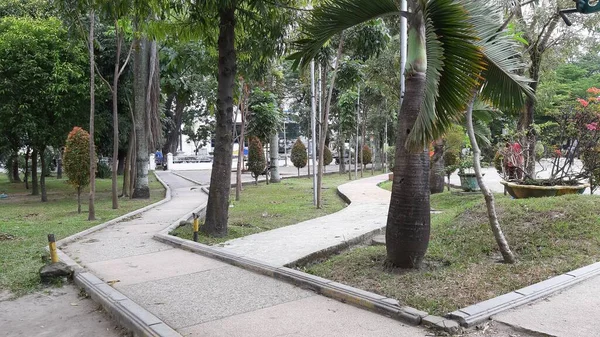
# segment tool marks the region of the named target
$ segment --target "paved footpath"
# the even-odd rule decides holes
[[[132,300],[157,316],[184,336],[387,336],[412,337],[427,336],[426,331],[420,328],[407,326],[395,320],[332,300],[289,284],[152,240],[152,236],[206,201],[207,197],[196,185],[169,172],[156,172],[172,188],[172,197],[170,201],[130,219],[102,229],[64,247],[63,251],[87,269],[110,284]]]
[[[336,213],[284,227],[228,241],[223,244],[223,250],[268,263],[275,266],[282,266],[290,264],[312,254],[363,236],[385,227],[386,223],[390,197],[390,192],[379,188],[377,184],[388,179],[389,175],[385,174],[352,181],[339,187],[340,192],[347,196],[352,202],[349,206]]]

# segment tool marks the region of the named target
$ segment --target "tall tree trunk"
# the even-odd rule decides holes
[[[343,136],[341,122],[340,125],[338,132],[338,143],[339,141],[338,148],[339,168],[339,173],[344,175],[345,171],[345,145],[344,138]]]
[[[338,46],[336,58],[336,66],[333,72],[330,85],[321,119],[321,127],[319,137],[319,153],[317,177],[317,208],[322,208],[322,185],[324,161],[324,152],[326,139],[328,131],[329,119],[329,114],[335,81],[341,60],[344,42],[344,34],[342,33]],[[327,79],[327,67],[325,67],[323,79]]]
[[[34,147],[32,151],[31,159],[32,161],[31,169],[32,191],[31,195],[39,195],[38,174],[37,169],[38,171],[38,151],[36,147]]]
[[[81,212],[81,186],[78,186],[77,189],[77,193],[78,209],[78,214],[82,213]]]
[[[46,146],[42,146],[39,151],[40,159],[41,168],[42,167],[40,179],[41,199],[42,202],[46,202],[48,201],[47,196],[46,186],[45,182],[47,174],[47,168],[45,154]]]
[[[58,153],[57,164],[57,179],[62,179],[62,158],[63,152],[62,154],[62,149],[59,149]]]
[[[246,117],[248,110],[248,102],[249,92],[247,84],[242,81],[242,86],[243,90],[242,93],[241,116],[241,128],[239,141],[238,158],[236,174],[236,201],[239,201],[242,189],[242,175],[241,177],[243,163],[244,159],[244,149],[245,131]]]
[[[218,85],[214,159],[211,173],[211,177],[205,224],[202,228],[202,232],[214,237],[222,237],[227,235],[227,226],[231,178],[232,156],[232,129],[233,107],[233,89],[236,72],[235,29],[235,11],[236,1],[232,0],[227,7],[219,9],[220,25],[219,31],[218,46],[219,59],[218,64]]]
[[[444,189],[445,182],[444,181],[445,174],[444,167],[444,141],[441,137],[435,141],[434,146],[434,153],[432,158],[431,156],[430,168],[429,172],[430,192],[431,194],[442,193]]]
[[[473,106],[475,99],[475,94],[467,107],[467,129],[473,153],[473,161],[476,178],[479,186],[484,196],[486,204],[489,222],[492,231],[505,263],[515,263],[515,258],[504,235],[499,223],[495,208],[495,204],[494,197],[491,191],[483,181],[483,177],[481,172],[480,157],[481,152],[476,140],[474,131],[472,118],[473,112]]]
[[[127,151],[121,150],[119,150],[118,153],[118,159],[117,174],[120,175],[124,175],[125,161],[127,155]]]
[[[21,182],[21,180],[19,174],[18,152],[18,151],[19,150],[15,150],[13,153],[11,161],[11,168],[12,182],[16,183]]]
[[[276,183],[280,183],[281,179],[279,172],[279,151],[278,147],[279,145],[279,141],[278,134],[274,133],[271,137],[270,144],[270,164],[271,168],[269,172],[270,172],[270,178],[271,182]]]
[[[31,150],[29,146],[27,146],[25,156],[25,168],[24,177],[25,185],[26,189],[29,189],[29,183],[28,179],[29,177],[29,166],[30,152]]]
[[[422,106],[425,94],[426,78],[426,69],[425,28],[422,16],[417,18],[411,26],[409,34],[410,57],[411,63],[407,69],[406,90],[398,118],[398,126],[392,191],[386,229],[386,239],[387,259],[392,265],[403,268],[416,268],[420,267],[428,246],[430,230],[429,158],[428,153],[425,149],[414,153],[409,151],[406,146],[407,140]]]
[[[89,13],[90,25],[88,43],[89,43],[88,48],[90,63],[90,128],[89,133],[90,135],[89,140],[90,180],[90,186],[88,210],[88,220],[90,221],[95,220],[95,206],[94,202],[95,196],[95,183],[96,161],[94,137],[95,98],[95,74],[94,43],[94,28],[95,14],[93,8]]]
[[[118,209],[117,179],[118,169],[119,132],[118,117],[118,88],[121,47],[121,41],[118,24],[118,21],[115,21],[116,56],[114,68],[112,91],[113,135],[113,146],[112,169],[112,175],[111,173],[112,181],[111,189],[112,195],[112,209]]]
[[[134,53],[134,113],[135,117],[134,126],[136,138],[136,159],[134,163],[135,170],[131,173],[135,175],[135,182],[133,186],[132,198],[137,198],[146,199],[150,197],[148,182],[148,158],[149,154],[148,147],[148,138],[149,124],[147,112],[148,107],[147,102],[147,98],[149,74],[149,52],[150,54],[149,42],[145,37],[134,39],[136,46]]]

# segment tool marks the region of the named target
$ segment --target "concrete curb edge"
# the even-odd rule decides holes
[[[155,173],[154,174],[157,180],[162,184],[165,189],[165,197],[161,200],[149,205],[118,217],[85,230],[62,239],[56,242],[57,247],[60,247],[78,240],[85,236],[120,222],[123,220],[136,215],[163,204],[171,200],[171,191],[167,184]]]
[[[469,327],[475,325],[491,318],[495,315],[509,309],[529,303],[557,292],[565,289],[592,277],[600,274],[600,261],[551,278],[517,290],[499,296],[452,312],[445,316],[456,321],[462,326]]]
[[[430,315],[426,312],[407,306],[401,306],[397,300],[393,299],[316,276],[292,268],[275,266],[259,261],[216,249],[209,246],[169,235],[168,231],[164,230],[154,236],[155,240],[211,258],[260,274],[278,279],[315,292],[324,296],[393,318],[407,324],[416,325],[422,324],[426,326],[454,333],[460,328],[457,322],[440,317]]]
[[[112,318],[116,320],[118,324],[134,334],[132,336],[169,337],[181,337],[181,335],[157,317],[100,279],[92,273],[86,270],[74,260],[59,248],[57,248],[59,259],[73,269],[74,275],[73,279],[76,285],[83,290],[97,303],[101,305]],[[162,200],[104,223],[68,237],[57,242],[63,245],[67,243],[75,241],[87,235],[102,229],[116,223],[125,218],[136,215],[154,207],[161,205],[171,199],[171,191],[168,185],[155,174],[158,181],[165,187],[166,191],[165,198]]]

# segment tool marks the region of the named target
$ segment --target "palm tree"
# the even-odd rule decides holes
[[[490,56],[482,45],[482,37],[498,33],[501,22],[496,22],[493,30],[488,7],[475,0],[409,0],[409,12],[401,12],[393,0],[340,0],[327,2],[315,9],[303,28],[307,38],[297,41],[298,52],[292,55],[303,68],[316,55],[320,47],[332,37],[347,28],[375,18],[394,15],[407,17],[409,23],[405,94],[398,118],[394,178],[386,230],[387,261],[393,265],[404,268],[418,268],[421,264],[428,246],[430,226],[429,173],[429,157],[426,149],[428,142],[441,136],[447,128],[463,114],[467,104],[480,86],[479,79],[484,75],[493,76],[492,85],[484,86],[481,92],[506,102],[521,103],[523,98],[520,90],[497,91],[498,88],[511,89],[521,89],[524,84],[515,80],[511,73],[518,63],[518,58],[511,57],[503,63]],[[498,39],[498,44],[505,43],[506,39]]]

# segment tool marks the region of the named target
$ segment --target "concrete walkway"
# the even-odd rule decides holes
[[[390,199],[390,192],[379,188],[377,184],[388,179],[389,175],[385,174],[352,181],[339,187],[340,192],[349,198],[352,202],[349,206],[336,213],[284,227],[228,241],[223,244],[223,250],[268,263],[275,266],[282,266],[290,264],[310,255],[367,235],[385,227]]]
[[[206,201],[207,197],[196,185],[169,172],[156,172],[172,188],[172,200],[135,217],[100,230],[61,248],[73,259],[185,336],[391,336],[410,337],[427,336],[426,331],[416,327],[407,326],[395,320],[323,297],[280,281],[245,270],[152,240],[152,236]]]

